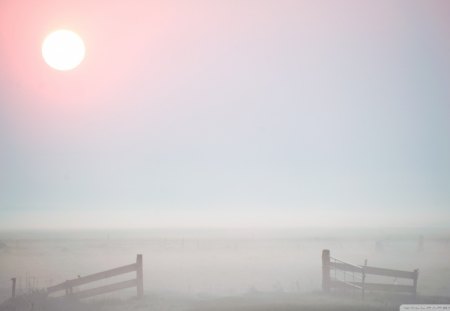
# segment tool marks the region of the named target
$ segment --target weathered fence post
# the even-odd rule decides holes
[[[330,284],[331,280],[330,275],[330,252],[327,248],[322,251],[322,290],[327,293],[330,292]]]
[[[413,293],[415,297],[417,294],[417,290],[418,276],[419,270],[417,269],[414,270],[413,283],[413,290],[414,292]]]
[[[143,263],[142,254],[138,254],[137,257],[136,264],[137,268],[136,271],[137,291],[137,296],[138,298],[142,298],[143,296]]]
[[[64,284],[65,288],[65,295],[68,296],[72,295],[73,293],[73,289],[71,283],[70,285],[70,281],[66,280]]]
[[[365,258],[364,265],[362,268],[362,274],[361,289],[362,299],[366,298],[365,297],[365,287],[366,271],[367,263],[369,262]]]
[[[15,298],[16,292],[16,279],[15,277],[11,279],[12,283],[12,298]]]

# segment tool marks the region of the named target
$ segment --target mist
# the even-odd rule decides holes
[[[449,303],[450,176],[450,7],[446,1],[283,1],[263,0],[221,1],[191,0],[147,1],[4,0],[0,2],[0,298],[0,310],[57,310],[245,310],[342,310],[397,310],[404,303]],[[44,39],[58,29],[68,29],[78,35],[85,45],[85,57],[73,70],[57,71],[46,63],[41,50]],[[107,269],[136,273],[135,279],[123,279],[114,292],[87,299],[74,299],[84,291],[76,285]],[[382,273],[373,279],[365,279],[368,272]],[[67,292],[52,295],[55,287]],[[321,257],[327,249],[332,257]]]

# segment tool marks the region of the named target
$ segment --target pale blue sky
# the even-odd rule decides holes
[[[65,10],[55,10],[50,1],[28,4],[30,18],[16,25],[3,23],[0,33],[0,80],[0,226],[5,228],[52,227],[253,226],[388,226],[449,225],[450,205],[450,7],[447,1],[244,1],[200,1],[106,2],[94,6],[88,2],[62,1]],[[74,29],[84,38],[88,50],[85,62],[73,73],[60,73],[47,68],[40,56],[39,43],[46,31],[61,25]],[[2,1],[0,18],[13,20],[23,9],[18,1]],[[26,47],[26,52],[15,50]]]

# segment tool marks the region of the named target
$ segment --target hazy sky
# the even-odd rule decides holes
[[[204,226],[390,226],[449,225],[450,213],[450,5],[448,1],[266,1],[262,0],[146,1],[37,1],[1,0],[0,5],[0,228],[46,228]],[[78,33],[85,41],[87,52],[85,61],[75,71],[59,72],[47,66],[41,56],[41,44],[47,33],[60,28],[68,28]]]

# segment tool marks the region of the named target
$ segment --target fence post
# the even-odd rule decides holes
[[[417,269],[414,270],[413,287],[414,293],[413,293],[415,297],[417,294],[417,290],[418,276],[419,270]]]
[[[143,265],[142,254],[138,254],[137,257],[136,263],[137,267],[136,271],[137,289],[137,296],[138,298],[142,298],[143,296]]]
[[[73,293],[73,289],[71,284],[70,281],[66,280],[65,283],[65,295],[68,296],[72,295]]]
[[[362,298],[364,301],[365,295],[365,285],[366,273],[367,261],[368,263],[367,259],[365,259],[364,264],[364,266],[362,268],[362,285],[361,283],[362,287],[361,285],[362,294]]]
[[[15,277],[11,279],[12,283],[12,298],[15,298],[16,292],[16,277]]]
[[[322,251],[322,290],[327,293],[330,292],[330,280],[331,282],[330,275],[330,252],[327,248]]]

